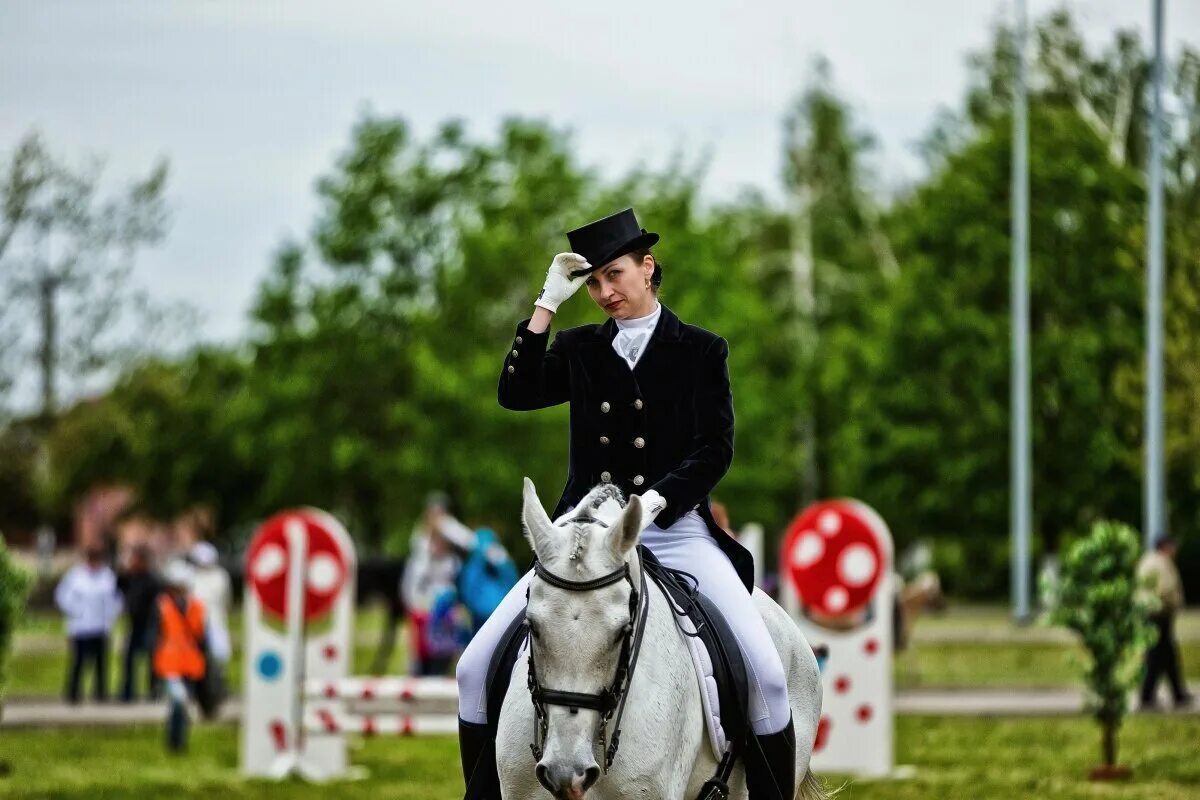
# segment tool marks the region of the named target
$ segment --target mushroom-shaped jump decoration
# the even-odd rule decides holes
[[[352,653],[352,620],[354,611],[355,553],[352,539],[335,517],[321,510],[306,507],[280,512],[262,524],[249,544],[245,555],[244,696],[241,724],[241,761],[243,774],[277,778],[295,774],[321,781],[345,773],[347,768],[346,741],[338,737],[306,736],[305,720],[317,716],[330,701],[305,697],[299,688],[304,680],[334,681],[345,678]]]
[[[305,509],[278,514],[267,521],[247,552],[246,561],[249,586],[259,599],[265,616],[281,625],[287,620],[287,593],[290,543],[288,532],[293,531],[293,541],[306,541],[303,610],[306,625],[321,620],[329,613],[347,577],[346,557],[322,511]]]
[[[860,502],[852,500],[830,500],[811,505],[799,514],[788,527],[782,552],[785,560],[782,565],[799,596],[805,611],[815,620],[839,628],[851,626],[860,621],[869,604],[887,561],[884,552],[888,538],[886,526],[874,511]]]
[[[894,765],[891,638],[893,583],[891,534],[882,518],[867,505],[852,498],[821,501],[802,510],[788,526],[780,553],[780,571],[788,590],[781,591],[781,601],[817,654],[822,677],[822,715],[815,737],[812,761],[815,769],[877,777],[889,774]]]

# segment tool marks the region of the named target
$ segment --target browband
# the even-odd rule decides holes
[[[559,577],[544,567],[540,561],[535,561],[534,566],[535,574],[540,578],[554,587],[577,592],[590,591],[611,585],[625,579],[629,574],[628,563],[624,563],[621,567],[606,575],[586,581],[573,581]]]

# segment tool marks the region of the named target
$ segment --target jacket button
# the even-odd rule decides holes
[[[607,436],[606,436],[601,436],[599,440],[601,444],[608,445],[610,440]]]
[[[632,483],[636,486],[640,486],[644,483],[644,479],[642,475],[637,475],[632,479]]]
[[[645,440],[641,437],[638,437],[633,440],[634,447],[639,449],[643,448],[645,444]]]
[[[511,354],[514,359],[515,358],[519,357],[519,352],[515,349],[511,351]]]
[[[605,401],[601,403],[600,408],[602,413],[608,413],[611,407],[609,402]]]
[[[521,344],[523,343],[523,339],[521,336],[517,336],[515,340],[516,344],[520,345]]]
[[[603,471],[600,477],[602,482],[607,483],[611,481],[611,474],[607,471]]]
[[[639,398],[634,401],[633,406],[636,410],[641,410],[644,406],[643,401]]]
[[[507,366],[507,371],[510,375],[511,374],[515,372],[515,367],[511,365]]]

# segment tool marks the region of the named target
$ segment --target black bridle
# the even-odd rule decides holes
[[[538,561],[533,565],[536,576],[555,588],[576,592],[594,591],[626,580],[631,590],[629,603],[630,619],[624,629],[614,677],[609,685],[596,694],[579,693],[544,688],[538,681],[535,664],[533,641],[529,642],[528,667],[528,686],[535,712],[534,742],[530,744],[535,760],[542,760],[544,743],[548,732],[547,706],[555,705],[566,707],[575,715],[581,707],[597,711],[600,718],[594,741],[599,743],[603,758],[603,766],[605,773],[614,761],[619,744],[621,719],[641,644],[648,614],[649,601],[645,586],[645,574],[643,569],[641,591],[634,584],[628,561],[612,572],[594,579],[583,581],[568,580],[551,572]],[[610,719],[613,723],[611,740],[607,737]]]

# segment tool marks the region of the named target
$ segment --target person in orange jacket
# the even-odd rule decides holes
[[[163,572],[164,591],[158,596],[155,612],[155,626],[153,666],[155,674],[165,689],[169,704],[166,734],[168,751],[177,752],[186,750],[188,730],[187,700],[204,678],[206,667],[206,613],[203,603],[191,594],[192,569],[183,561],[172,561],[167,564]]]

